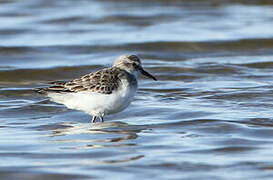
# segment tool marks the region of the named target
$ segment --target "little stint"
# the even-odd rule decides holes
[[[103,123],[103,117],[106,115],[117,113],[125,109],[132,101],[138,87],[138,78],[140,74],[144,75],[155,80],[157,79],[142,68],[141,60],[135,55],[124,55],[115,60],[112,67],[103,69],[83,76],[81,77],[67,82],[61,81],[52,82],[50,87],[37,89],[39,93],[45,94],[53,101],[57,103],[64,104],[67,108],[79,110],[87,113],[93,116],[91,123],[96,122],[97,116]]]

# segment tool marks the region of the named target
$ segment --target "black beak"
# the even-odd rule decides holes
[[[157,81],[157,79],[149,73],[142,68],[140,68],[140,71],[143,75],[148,77],[156,81]]]

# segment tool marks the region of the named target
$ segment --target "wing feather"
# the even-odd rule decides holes
[[[62,81],[57,81],[50,83],[50,84],[54,85],[47,88],[42,88],[42,92],[47,91],[47,92],[51,91],[60,93],[65,92],[79,92],[84,91],[95,92],[103,94],[110,94],[118,88],[120,84],[121,80],[120,77],[125,73],[124,71],[117,68],[105,68],[105,69],[85,75],[77,79],[75,79],[71,81],[66,82]]]

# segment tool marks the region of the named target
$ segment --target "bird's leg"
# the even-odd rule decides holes
[[[103,116],[101,116],[99,117],[101,122],[104,122],[104,120]]]
[[[91,122],[91,123],[95,123],[96,122],[96,118],[98,117],[94,116],[93,115]]]

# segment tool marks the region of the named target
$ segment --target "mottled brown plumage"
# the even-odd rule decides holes
[[[59,81],[55,82],[52,82],[53,86],[44,89],[44,91],[54,91],[59,93],[64,92],[79,92],[84,91],[95,92],[105,94],[111,94],[114,90],[118,89],[122,76],[129,73],[121,69],[117,68],[110,67],[112,68],[106,68],[99,71],[88,74],[74,80],[66,82]]]

